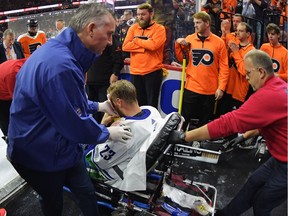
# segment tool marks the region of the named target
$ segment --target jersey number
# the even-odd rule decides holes
[[[115,152],[107,145],[106,144],[104,150],[100,151],[100,155],[103,159],[108,160],[110,160],[112,157],[113,156],[115,155]]]

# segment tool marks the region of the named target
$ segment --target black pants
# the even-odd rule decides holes
[[[15,169],[26,182],[39,194],[41,198],[40,202],[42,210],[45,216],[62,216],[63,200],[63,186],[67,186],[72,192],[75,196],[78,202],[79,202],[79,206],[85,216],[99,216],[99,215],[95,190],[84,164],[84,159],[81,159],[74,167],[68,168],[64,170],[52,172],[39,171],[30,169],[20,164],[13,162],[11,162]]]
[[[12,100],[7,101],[3,100],[0,100],[0,127],[4,135],[7,136],[8,132],[9,119],[10,115],[10,108],[12,101]]]
[[[145,105],[150,105],[158,109],[158,103],[160,91],[160,89],[162,82],[163,77],[163,73],[162,69],[156,71],[143,76],[139,75],[131,75],[131,81],[134,85],[136,87],[137,93],[137,99],[140,106]]]
[[[224,93],[224,94],[221,100],[218,101],[217,108],[217,112],[215,117],[218,118],[222,115],[239,108],[239,107],[244,103],[240,101],[233,98],[231,94]]]
[[[215,95],[206,95],[200,94],[184,89],[182,108],[182,115],[185,119],[182,129],[185,131],[190,120],[191,119],[199,119],[198,127],[199,127],[205,124],[210,120],[211,120],[215,102]]]

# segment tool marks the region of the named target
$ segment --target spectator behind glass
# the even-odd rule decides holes
[[[229,32],[226,25],[226,29],[225,26],[225,22],[227,25],[228,20],[223,20],[221,24],[221,30],[222,34],[221,37],[228,46],[228,44],[230,41],[231,40],[239,44],[239,39],[237,37],[237,29],[238,25],[240,22],[244,22],[244,18],[241,14],[235,13],[237,14],[234,14],[232,19],[232,23],[233,31],[235,32]],[[248,38],[250,43],[252,43],[252,37],[250,34],[249,38]]]
[[[272,59],[273,63],[273,68],[276,76],[278,76],[282,79],[287,82],[287,72],[288,52],[286,48],[279,43],[280,35],[281,34],[280,29],[276,24],[272,23],[271,23],[267,25],[266,30],[268,35],[269,43],[264,43],[260,48],[260,50],[262,50],[268,54]]]
[[[38,49],[28,59],[17,76],[15,90],[10,112],[11,112],[8,133],[8,143],[7,156],[17,171],[26,181],[41,196],[41,205],[44,215],[62,216],[63,203],[63,185],[67,186],[75,196],[84,215],[89,216],[93,215],[100,216],[98,210],[95,189],[87,172],[84,164],[82,147],[80,143],[95,144],[104,142],[108,139],[120,141],[124,143],[132,136],[128,126],[120,127],[112,126],[107,129],[104,125],[100,125],[89,115],[99,111],[115,114],[109,102],[100,103],[88,101],[85,89],[85,74],[97,56],[101,54],[107,45],[112,43],[112,35],[115,29],[115,20],[107,9],[95,3],[82,5],[71,19],[69,27],[54,39],[49,40],[45,45]]]
[[[3,43],[0,44],[0,64],[8,60],[15,59],[19,59],[24,58],[24,55],[21,43],[15,41],[15,32],[11,29],[6,29],[3,34]]]
[[[174,31],[176,26],[175,26],[177,14],[178,9],[179,11],[179,6],[178,1],[174,0],[162,1],[164,0],[159,0],[157,1],[149,1],[154,9],[154,19],[157,23],[162,25],[165,27],[166,35],[166,39],[164,48],[163,61],[164,64],[171,64],[174,59],[173,58],[173,46],[174,36],[173,31]]]
[[[55,24],[57,31],[57,35],[61,33],[66,27],[65,26],[65,21],[63,19],[60,19],[56,20]]]
[[[218,13],[219,12],[222,10],[222,1],[220,0],[207,0],[205,5],[201,6],[204,8],[201,10],[204,10],[210,15],[211,19],[211,32],[217,35],[218,35],[219,32],[217,32],[219,20]]]
[[[133,14],[132,10],[125,10],[123,14],[120,18],[119,20],[119,24],[117,26],[116,30],[119,42],[121,47],[122,47],[122,45],[126,36],[128,30],[135,22],[136,21],[134,17],[133,18]],[[129,52],[123,52],[123,56],[125,60],[125,58],[130,58],[130,56]]]
[[[34,51],[45,43],[46,43],[47,39],[45,34],[43,31],[39,30],[38,29],[38,21],[35,19],[31,19],[27,21],[28,32],[23,34],[18,37],[17,41],[21,43],[24,51],[24,54],[26,58],[30,56]]]
[[[253,30],[254,28],[256,32],[255,37],[256,35],[256,48],[259,49],[261,45],[262,40],[262,30],[264,33],[263,27],[265,24],[266,26],[267,17],[264,16],[264,12],[268,7],[268,0],[243,0],[243,9],[242,14],[243,16],[252,18],[254,19],[248,19],[247,21],[251,26]],[[251,12],[251,14],[247,14],[246,12],[252,11]],[[263,24],[264,21],[264,25]]]
[[[137,23],[130,27],[127,34],[122,47],[123,51],[130,52],[130,68],[131,80],[137,90],[137,98],[140,106],[145,105],[150,105],[156,108],[158,107],[158,101],[163,75],[162,67],[163,69],[163,58],[164,46],[166,38],[165,27],[152,20],[154,14],[152,6],[147,3],[137,6]]]
[[[223,96],[222,100],[219,101],[217,108],[219,112],[219,116],[235,109],[239,108],[247,98],[249,88],[249,84],[246,78],[246,72],[244,67],[243,56],[251,50],[256,48],[249,41],[249,37],[251,36],[252,30],[251,26],[245,22],[241,22],[237,27],[237,38],[239,41],[239,43],[232,40],[230,40],[228,44],[229,54],[230,52],[229,61],[229,66],[230,70],[228,82],[225,92]]]

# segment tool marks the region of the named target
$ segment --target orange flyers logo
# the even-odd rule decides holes
[[[278,72],[280,68],[280,64],[276,59],[272,59],[273,65],[273,69],[276,74]]]
[[[214,56],[212,52],[208,50],[204,49],[192,49],[192,53],[193,63],[194,66],[198,66],[201,63],[207,66],[211,65],[214,61]]]

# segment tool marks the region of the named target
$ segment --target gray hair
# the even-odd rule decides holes
[[[3,38],[4,38],[9,35],[13,35],[15,38],[15,33],[11,28],[10,30],[9,28],[5,30],[3,34]]]
[[[76,13],[71,19],[69,25],[72,29],[78,33],[82,31],[86,25],[87,25],[92,22],[94,22],[98,24],[98,26],[106,25],[105,24],[103,21],[104,14],[105,15],[111,13],[104,7],[97,3],[91,3],[89,4],[85,4],[79,7]]]
[[[62,19],[57,19],[56,22],[60,22],[64,24],[65,24],[65,21]]]
[[[273,74],[274,72],[273,67],[273,63],[271,57],[265,52],[261,50],[254,49],[254,50],[249,51],[244,57],[244,59],[251,59],[252,62],[255,68],[262,67],[260,68],[264,68],[268,75],[269,74]]]

